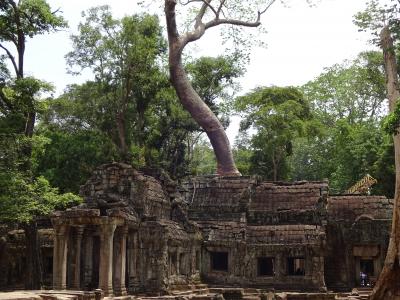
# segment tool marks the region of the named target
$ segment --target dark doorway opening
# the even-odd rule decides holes
[[[210,252],[211,268],[212,270],[217,271],[228,271],[228,253],[226,252]]]
[[[288,275],[295,276],[304,276],[305,274],[305,259],[302,257],[292,257],[288,258]]]
[[[259,257],[257,260],[257,270],[258,276],[274,276],[274,259],[271,257]]]
[[[200,270],[200,251],[196,251],[196,261],[195,268],[196,270]]]
[[[170,256],[170,274],[172,275],[176,275],[178,273],[177,266],[177,253],[175,252],[173,252],[169,254]]]
[[[98,236],[94,236],[93,239],[92,260],[93,265],[92,272],[91,281],[88,286],[89,290],[96,289],[99,285],[99,281],[100,261],[100,248],[101,244],[100,237]]]
[[[371,259],[360,259],[360,271],[368,275],[369,276],[374,276],[374,261]]]

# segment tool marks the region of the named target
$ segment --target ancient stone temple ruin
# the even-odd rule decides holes
[[[45,274],[55,289],[102,290],[105,295],[121,295],[137,293],[166,293],[170,290],[188,288],[193,284],[204,283],[213,286],[253,287],[266,289],[311,291],[348,290],[359,284],[359,271],[365,271],[373,282],[381,270],[388,243],[393,203],[384,197],[374,196],[346,195],[330,196],[327,182],[265,182],[253,177],[198,177],[178,186],[164,175],[153,171],[138,172],[128,165],[114,163],[99,167],[88,182],[80,188],[85,203],[70,210],[55,213],[51,219],[53,229],[42,229],[41,237],[43,244],[42,254]],[[7,274],[0,282],[2,288],[18,286],[23,258],[21,247],[21,233],[17,230],[5,234],[0,246],[0,274]],[[9,255],[18,248],[18,255]]]
[[[198,264],[194,263],[199,260],[201,245],[201,236],[196,225],[188,220],[177,197],[171,197],[174,187],[163,186],[161,182],[152,177],[139,173],[126,164],[111,164],[97,170],[89,181],[80,191],[86,202],[79,207],[63,212],[56,213],[52,219],[55,234],[54,245],[53,285],[55,289],[73,288],[78,290],[99,288],[107,295],[126,295],[128,290],[131,293],[142,291],[150,292],[163,291],[176,284],[186,283],[199,278]]]

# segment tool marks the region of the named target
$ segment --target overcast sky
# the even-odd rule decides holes
[[[246,73],[241,80],[242,92],[248,91],[258,86],[269,86],[273,85],[282,86],[303,84],[314,78],[322,72],[324,68],[347,59],[353,59],[359,52],[373,48],[368,43],[368,35],[359,32],[353,22],[353,15],[365,8],[366,0],[321,0],[316,7],[308,7],[303,0],[292,0],[289,7],[285,7],[277,1],[263,17],[262,21],[268,33],[262,37],[268,46],[264,48],[256,48],[252,51],[251,62]],[[77,26],[81,18],[81,11],[93,6],[109,4],[115,16],[120,17],[138,12],[136,1],[128,0],[47,0],[53,9],[60,8],[68,22],[71,28],[59,33],[37,37],[28,41],[26,53],[26,73],[55,84],[58,93],[62,92],[67,84],[78,82],[90,78],[90,73],[82,77],[72,77],[66,73],[64,55],[71,50],[70,34],[77,32]],[[194,52],[195,55],[212,55],[215,49],[220,48],[218,40],[206,35]],[[231,142],[237,131],[237,121],[228,132]]]

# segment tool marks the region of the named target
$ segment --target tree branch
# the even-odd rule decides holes
[[[224,3],[225,5],[226,0],[221,0],[220,4],[217,10],[217,18],[219,18],[219,16],[222,10]]]
[[[272,5],[276,0],[271,0],[271,2],[267,5],[265,9],[260,12],[258,12],[259,16],[260,16],[266,12]]]
[[[186,3],[203,1],[203,5],[199,13],[196,18],[195,30],[191,32],[187,32],[182,39],[182,47],[189,43],[197,40],[202,37],[207,29],[214,27],[219,25],[226,24],[237,26],[250,27],[258,27],[261,23],[261,17],[271,6],[276,0],[271,0],[267,6],[261,11],[257,11],[257,19],[253,22],[239,20],[226,18],[222,19],[219,18],[220,13],[222,12],[222,8],[226,0],[221,0],[220,4],[217,10],[209,4],[212,0],[188,0],[188,2]],[[211,7],[216,16],[216,18],[206,23],[206,24],[202,23],[202,19],[208,7]]]
[[[167,28],[168,36],[173,39],[176,40],[179,38],[179,34],[177,29],[176,18],[175,5],[176,7],[176,0],[165,0],[165,12],[167,24]]]
[[[214,7],[210,4],[212,0],[201,0],[202,3],[203,1],[202,9],[201,7],[200,11],[196,17],[196,23],[202,21],[202,19],[204,16],[208,8],[213,11],[217,19],[218,17],[217,12]],[[196,25],[195,26],[196,28]]]
[[[201,25],[202,23],[202,19],[204,16],[208,6],[208,3],[203,2],[203,4],[199,12],[196,16],[195,19],[195,23],[194,27],[195,29]]]
[[[259,27],[257,26],[261,25],[260,18],[261,14],[259,13],[256,21],[252,22],[244,21],[233,19],[215,19],[205,24],[205,30],[219,25],[226,24],[238,26],[249,27]]]
[[[18,72],[18,67],[16,63],[15,58],[7,48],[1,44],[0,43],[0,48],[4,50],[11,61],[15,71],[16,75],[20,72]]]

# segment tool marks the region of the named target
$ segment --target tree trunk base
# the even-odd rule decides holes
[[[241,175],[241,174],[238,170],[228,171],[224,171],[218,168],[217,169],[217,175],[221,177],[240,177]]]
[[[390,268],[385,268],[380,275],[377,284],[374,289],[372,294],[369,299],[372,300],[400,300],[400,267],[398,259],[396,259],[394,265]]]

